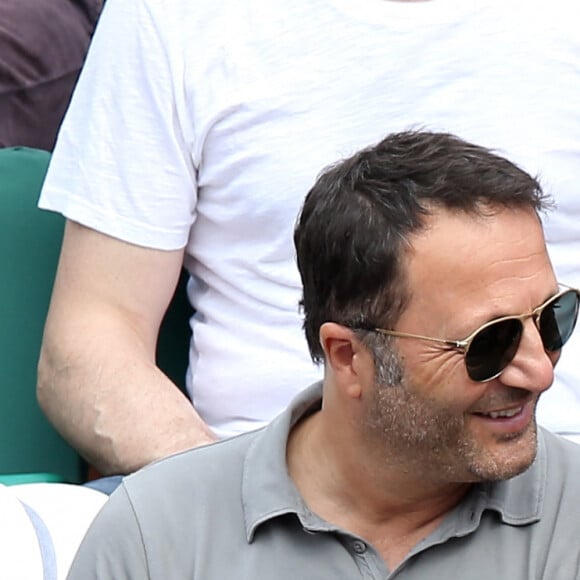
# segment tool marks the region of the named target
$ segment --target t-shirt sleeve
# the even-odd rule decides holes
[[[185,68],[183,54],[186,48],[172,38],[163,0],[108,0],[101,16],[78,84],[60,132],[39,203],[40,208],[61,212],[68,218],[107,234],[138,245],[169,250],[185,247],[194,218],[197,198],[195,140],[190,98],[184,88]]]
[[[129,497],[122,484],[113,494],[97,515],[81,544],[72,564],[67,580],[94,580],[108,578],[117,580],[140,579],[144,580],[150,578],[146,553],[139,525]]]

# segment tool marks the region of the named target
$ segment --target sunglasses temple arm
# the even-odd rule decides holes
[[[389,336],[392,336],[402,338],[410,338],[443,344],[451,348],[458,350],[465,350],[470,342],[466,340],[458,341],[429,337],[422,335],[387,330],[379,328],[375,328],[374,330],[379,333]]]

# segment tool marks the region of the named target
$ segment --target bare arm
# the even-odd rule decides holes
[[[138,247],[107,236],[73,222],[67,222],[56,280],[45,329],[39,365],[38,396],[41,407],[60,432],[93,465],[103,473],[128,473],[156,459],[184,449],[210,442],[215,438],[183,394],[155,365],[155,349],[159,326],[176,286],[182,262],[183,251],[162,251]]]

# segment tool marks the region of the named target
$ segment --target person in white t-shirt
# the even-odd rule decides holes
[[[418,127],[451,132],[510,157],[531,174],[539,173],[544,187],[560,204],[545,224],[552,259],[561,282],[580,287],[580,198],[576,191],[580,157],[580,41],[576,25],[578,10],[575,0],[535,3],[518,0],[430,0],[419,2],[376,0],[301,0],[283,4],[262,0],[108,0],[61,132],[39,206],[64,213],[68,221],[39,367],[39,401],[54,424],[102,473],[126,473],[167,454],[261,426],[285,406],[297,388],[319,379],[323,371],[311,362],[301,329],[299,276],[294,261],[292,230],[303,198],[322,168],[393,131]],[[195,309],[188,381],[192,406],[154,364],[157,329],[172,295],[183,262],[190,273],[189,297]],[[540,405],[539,418],[549,428],[571,435],[580,433],[580,370],[576,355],[580,342],[577,331],[558,367],[557,383]]]

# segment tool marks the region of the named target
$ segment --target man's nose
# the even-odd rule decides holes
[[[560,356],[560,351],[551,353],[545,350],[539,331],[533,320],[530,318],[523,321],[524,327],[516,355],[500,376],[499,380],[507,386],[516,387],[540,393],[548,389],[554,380],[554,367]]]

